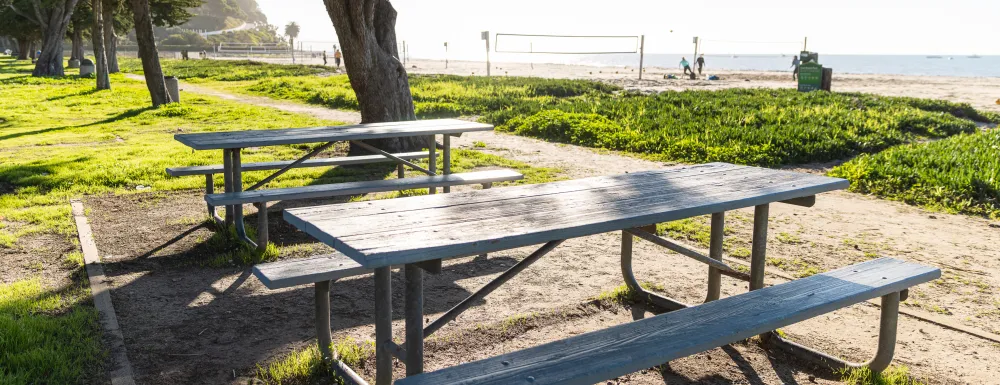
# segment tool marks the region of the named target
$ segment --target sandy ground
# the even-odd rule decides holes
[[[268,292],[246,269],[203,267],[212,252],[203,245],[212,232],[194,225],[202,219],[204,207],[198,192],[175,194],[142,194],[114,197],[92,197],[88,202],[99,249],[109,264],[107,268],[128,349],[141,383],[244,383],[256,365],[310,343],[315,334],[312,322],[312,289],[307,286]],[[1000,332],[1000,225],[980,218],[935,213],[898,203],[845,192],[823,194],[812,209],[778,204],[771,207],[768,269],[792,276],[811,268],[826,270],[879,256],[889,256],[942,267],[944,279],[915,288],[903,308],[915,314],[933,314],[965,326]],[[443,329],[427,350],[427,369],[434,369],[539,344],[626,321],[647,314],[641,309],[594,307],[592,297],[622,284],[618,262],[619,234],[604,234],[568,241]],[[909,366],[913,374],[931,383],[981,384],[1000,383],[1000,344],[904,315],[900,320],[896,363]],[[636,384],[691,383],[745,383],[755,384],[836,383],[833,375],[780,355],[770,354],[751,343],[718,349],[669,363],[666,370],[649,370],[620,378],[611,383]],[[455,145],[474,149],[472,142],[486,142],[484,151],[540,166],[561,168],[569,179],[674,166],[605,152],[492,132],[464,135]],[[859,361],[867,359],[875,347],[879,308],[864,303],[786,328],[792,339]],[[530,248],[491,254],[488,259],[461,259],[447,262],[444,273],[427,278],[426,312],[431,319],[531,252]],[[640,279],[664,285],[668,295],[689,303],[699,303],[704,297],[705,266],[638,241],[636,268]],[[371,277],[364,276],[338,282],[333,289],[335,336],[367,340],[373,336]],[[317,254],[327,250],[271,214],[273,240],[282,247],[282,259]],[[729,252],[749,247],[752,214],[746,209],[727,213]],[[724,296],[745,292],[745,283],[723,278]],[[322,116],[330,110],[298,105],[298,111]],[[526,316],[523,326],[500,332],[495,329]],[[824,172],[826,164],[798,168],[805,172]],[[370,377],[371,362],[358,369]],[[394,303],[401,307],[403,297],[397,292]],[[770,275],[768,284],[785,281]],[[394,287],[403,285],[396,273]],[[403,331],[399,319],[394,331]]]

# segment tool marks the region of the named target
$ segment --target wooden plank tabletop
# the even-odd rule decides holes
[[[400,137],[440,135],[458,135],[465,132],[484,131],[493,131],[493,125],[454,119],[427,120],[362,124],[351,125],[267,130],[258,130],[178,134],[174,136],[176,140],[196,150],[225,149],[336,141],[365,140]]]
[[[288,209],[284,215],[286,221],[369,268],[472,255],[625,229],[808,196],[849,187],[847,180],[801,173],[719,163],[712,163],[674,169],[639,172],[550,183],[446,194]]]

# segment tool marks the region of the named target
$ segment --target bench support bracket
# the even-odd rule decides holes
[[[874,373],[879,373],[888,368],[893,358],[897,335],[898,310],[901,296],[901,292],[895,292],[881,297],[881,310],[880,325],[877,350],[874,357],[866,363],[856,363],[847,361],[796,343],[783,338],[774,332],[768,332],[762,340],[765,346],[780,350],[834,370],[867,367]]]

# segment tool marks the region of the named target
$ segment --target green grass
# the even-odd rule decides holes
[[[81,302],[90,297],[85,286],[71,287],[54,291],[43,287],[39,279],[26,279],[7,284],[0,284],[0,359],[0,384],[59,384],[82,383],[95,380],[99,373],[103,356],[100,344],[100,332],[97,326],[97,312],[91,307]]]
[[[957,136],[933,142],[898,146],[876,154],[860,156],[832,170],[830,174],[852,180],[851,190],[950,212],[978,215],[1000,220],[1000,131],[995,130]]]
[[[245,60],[235,60],[231,61],[223,60],[162,60],[161,64],[165,75],[174,76],[180,79],[196,82],[205,80],[226,81],[236,81],[255,80],[287,76],[312,75],[330,71],[330,69],[317,65],[294,65],[270,64]],[[125,72],[139,74],[143,73],[141,61],[137,59],[129,59],[119,58],[120,69]]]
[[[330,363],[322,360],[318,347],[314,344],[307,348],[297,351],[264,366],[258,366],[254,377],[267,385],[299,385],[338,384],[342,382],[332,369]],[[341,362],[353,368],[359,367],[361,363],[374,355],[374,348],[371,343],[363,344],[349,338],[344,340],[334,342],[331,347],[337,354]]]
[[[908,368],[904,366],[892,366],[880,374],[873,373],[870,369],[866,368],[854,369],[845,370],[839,373],[841,376],[841,380],[844,385],[924,385],[924,383],[910,377]]]

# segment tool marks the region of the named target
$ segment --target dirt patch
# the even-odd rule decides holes
[[[12,247],[0,247],[0,283],[5,284],[31,277],[36,277],[40,278],[44,287],[54,288],[63,287],[71,283],[70,276],[78,268],[65,260],[66,255],[79,250],[74,244],[64,236],[49,234],[38,234],[21,237]],[[8,229],[16,230],[16,225],[9,225]]]

